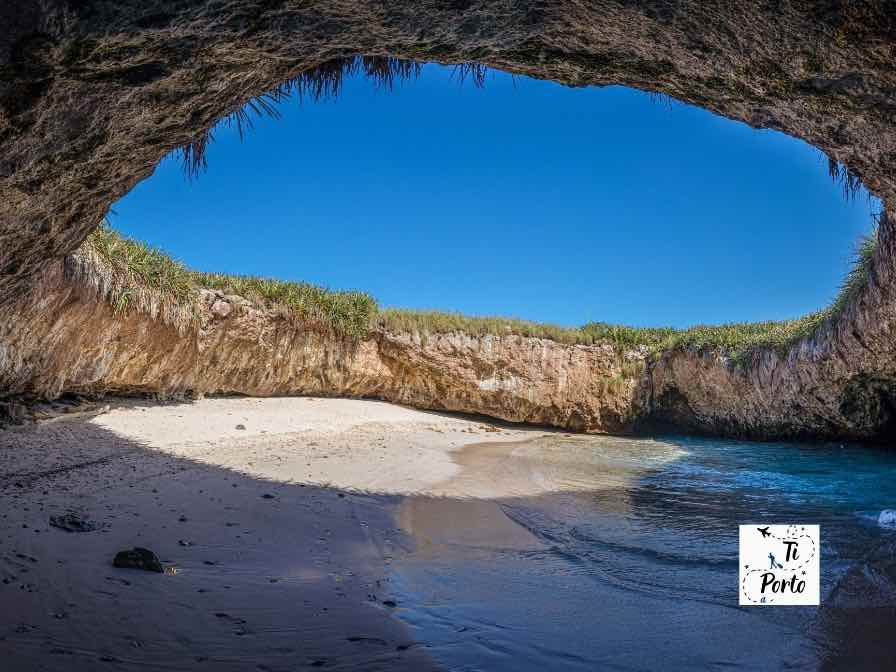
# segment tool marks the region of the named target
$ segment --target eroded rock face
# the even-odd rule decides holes
[[[137,312],[120,314],[85,284],[66,275],[64,263],[49,267],[36,291],[14,307],[11,320],[0,322],[0,390],[52,398],[64,392],[91,394],[141,394],[169,396],[233,393],[261,396],[286,395],[351,396],[378,398],[423,408],[484,414],[511,421],[536,423],[586,431],[626,431],[638,410],[640,379],[622,379],[621,360],[611,346],[567,346],[547,340],[512,336],[476,338],[461,334],[421,336],[405,334],[375,333],[361,342],[305,330],[278,312],[256,308],[240,297],[203,290],[201,318],[179,329],[160,318]],[[629,358],[644,358],[643,353],[633,351]]]
[[[802,340],[785,354],[765,350],[747,367],[734,366],[718,351],[697,352],[679,351],[667,352],[650,366],[651,412],[645,423],[660,423],[699,432],[761,439],[776,438],[871,439],[881,441],[896,440],[896,359],[893,354],[896,343],[896,279],[891,261],[896,257],[896,243],[891,226],[882,228],[872,276],[860,298],[848,307],[841,319],[820,329],[814,337]]]
[[[361,341],[306,329],[279,310],[261,309],[242,297],[201,289],[199,317],[185,322],[163,312],[117,311],[91,283],[84,267],[92,258],[79,256],[48,267],[37,288],[11,309],[10,319],[0,322],[0,387],[12,394],[52,398],[64,393],[93,395],[130,394],[172,397],[212,394],[353,396],[382,399],[421,408],[482,414],[501,419],[589,432],[627,433],[662,428],[749,438],[886,440],[892,435],[896,414],[896,389],[891,361],[892,323],[878,320],[889,283],[871,282],[864,298],[850,309],[852,313],[783,355],[764,350],[752,366],[734,366],[720,351],[673,351],[656,356],[643,349],[618,352],[610,345],[567,345],[548,340],[513,336],[429,335],[375,332]],[[849,325],[863,326],[858,337]]]
[[[598,352],[501,339],[487,343],[447,336],[425,346],[385,334],[356,345],[281,329],[265,319],[248,320],[214,309],[202,332],[188,337],[146,317],[118,320],[102,302],[78,300],[59,280],[61,260],[81,243],[113,203],[153,170],[159,159],[253,97],[318,64],[357,53],[453,63],[472,62],[573,85],[623,84],[664,93],[758,127],[773,128],[806,140],[845,165],[893,210],[896,203],[896,3],[891,0],[819,0],[815,2],[707,2],[703,0],[555,0],[422,2],[418,0],[247,0],[238,2],[155,0],[8,0],[0,5],[0,308],[0,395],[29,387],[52,394],[66,388],[161,392],[196,388],[271,394],[285,391],[380,396],[436,408],[452,408],[580,428],[615,429],[639,417],[707,431],[760,436],[868,437],[886,435],[892,428],[896,351],[890,336],[894,312],[894,216],[885,219],[871,285],[838,323],[783,355],[767,352],[745,370],[730,366],[718,353],[671,352],[651,367],[637,394],[592,396],[605,370]]]

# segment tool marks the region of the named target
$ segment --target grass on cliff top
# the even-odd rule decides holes
[[[496,335],[517,335],[527,337],[547,339],[567,344],[583,344],[610,343],[622,349],[636,347],[640,345],[653,345],[661,342],[676,330],[669,328],[641,328],[601,323],[591,323],[579,328],[568,328],[555,325],[510,318],[487,316],[468,316],[458,313],[435,311],[420,311],[400,309],[384,309],[377,316],[377,326],[387,331],[398,333],[445,334],[450,333],[463,333],[473,336]]]
[[[100,225],[88,238],[75,255],[66,259],[65,270],[72,278],[83,282],[114,307],[117,312],[137,311],[150,315],[182,328],[195,317],[195,288],[186,267],[163,252],[143,243],[127,239],[105,225]]]
[[[198,315],[197,290],[204,287],[235,294],[268,308],[280,309],[286,317],[306,326],[355,338],[363,337],[373,328],[396,333],[438,334],[463,333],[473,336],[510,335],[547,339],[567,344],[611,344],[619,351],[645,346],[654,353],[678,349],[721,349],[736,362],[744,363],[760,349],[773,348],[783,354],[796,340],[813,335],[821,325],[838,317],[866,286],[872,270],[872,257],[877,244],[877,227],[857,245],[854,263],[830,307],[794,320],[695,326],[686,329],[633,327],[594,322],[575,329],[502,317],[472,317],[456,313],[394,309],[379,310],[375,299],[364,292],[337,292],[306,283],[264,278],[193,271],[160,250],[126,238],[104,225],[93,232],[69,266],[97,289],[119,312],[133,309],[182,324]]]
[[[366,336],[377,310],[376,300],[367,293],[351,291],[333,291],[307,283],[248,276],[193,272],[193,281],[200,287],[220,290],[226,293],[238,295],[271,308],[281,308],[286,316],[306,325],[317,325],[325,330],[354,337]]]
[[[80,275],[88,279],[118,311],[136,310],[157,316],[161,313],[179,323],[197,317],[197,291],[202,288],[215,289],[238,295],[266,308],[281,309],[285,316],[310,327],[354,337],[365,335],[377,311],[376,301],[366,293],[333,291],[303,282],[290,282],[265,278],[193,271],[157,248],[126,238],[106,225],[97,228],[81,248]]]
[[[391,309],[381,311],[377,318],[377,326],[388,331],[426,334],[459,332],[475,336],[511,334],[548,339],[569,344],[586,344],[609,343],[622,350],[645,346],[654,353],[679,349],[722,349],[735,363],[744,363],[760,349],[774,349],[783,355],[790,346],[802,338],[812,336],[822,324],[837,318],[850,303],[856,299],[867,284],[871,273],[873,255],[877,245],[878,222],[872,233],[862,238],[856,246],[854,262],[830,307],[796,319],[789,320],[715,325],[698,325],[684,329],[665,327],[643,328],[592,322],[579,328],[567,328],[521,320],[493,317],[471,317],[456,313]]]
[[[699,325],[684,329],[668,327],[635,327],[602,323],[590,323],[578,328],[565,328],[553,325],[496,317],[470,317],[455,313],[387,309],[378,314],[377,327],[395,333],[441,334],[462,333],[473,336],[496,335],[516,335],[553,340],[561,343],[587,345],[606,343],[621,351],[644,347],[653,352],[658,352],[676,349],[697,349],[722,348],[734,360],[741,360],[757,349],[764,347],[784,349],[798,339],[811,334],[828,316],[829,311],[821,311],[795,320],[715,325]]]

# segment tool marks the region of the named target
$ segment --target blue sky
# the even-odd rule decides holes
[[[826,162],[814,148],[776,132],[757,131],[684,104],[656,102],[643,93],[619,87],[578,89],[493,73],[482,90],[459,82],[446,67],[426,66],[421,77],[386,94],[361,78],[351,79],[337,101],[284,104],[282,119],[260,119],[241,144],[235,131],[220,127],[209,153],[209,170],[192,183],[185,179],[179,163],[171,157],[116,205],[109,221],[122,232],[159,246],[194,268],[310,281],[336,289],[364,289],[383,305],[505,315],[573,326],[595,320],[638,325],[675,325],[795,317],[829,303],[848,267],[856,238],[870,229],[873,204],[863,195],[849,203],[828,176]]]

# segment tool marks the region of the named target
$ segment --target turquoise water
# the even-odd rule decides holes
[[[498,501],[503,512],[541,542],[536,548],[505,548],[500,543],[468,545],[450,542],[413,551],[396,565],[393,581],[402,597],[400,613],[435,659],[451,670],[854,669],[890,669],[896,653],[896,531],[877,525],[881,509],[896,508],[896,451],[873,448],[726,441],[664,437],[671,458],[642,468],[642,453],[655,457],[656,442],[552,439],[557,447],[581,460],[582,470],[595,482],[532,497],[506,497]],[[756,523],[821,525],[821,607],[738,607],[738,524]]]

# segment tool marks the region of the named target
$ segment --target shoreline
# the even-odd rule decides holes
[[[471,443],[517,441],[546,433],[541,430],[497,428],[484,422],[407,409],[382,402],[311,398],[216,398],[181,404],[129,401],[101,415],[0,430],[0,501],[5,515],[0,520],[0,595],[6,608],[0,616],[0,653],[13,669],[88,670],[106,662],[111,669],[193,669],[202,662],[217,670],[245,670],[248,660],[262,671],[310,666],[340,669],[435,669],[424,648],[415,644],[408,628],[394,616],[387,566],[409,541],[394,521],[398,497],[424,492],[459,473],[452,455]],[[170,576],[111,567],[115,552],[136,546],[149,548],[177,572]],[[49,525],[49,517],[72,513],[99,526],[92,532],[67,532]]]
[[[803,645],[817,635],[837,646],[862,634],[840,624],[837,600],[824,613],[835,620],[804,632],[793,650],[779,624],[730,607],[725,566],[717,562],[734,548],[725,537],[745,515],[727,497],[763,473],[765,458],[749,446],[712,446],[707,441],[578,436],[535,429],[517,429],[370,401],[310,398],[217,398],[187,403],[129,402],[91,419],[66,419],[0,431],[0,601],[0,653],[8,670],[293,670],[433,670],[487,662],[494,670],[547,669],[625,661],[634,669],[654,669],[661,660],[712,661],[731,652],[691,642],[690,635],[709,621],[718,633],[749,626],[769,639],[768,660],[810,655]],[[172,573],[160,574],[112,567],[115,553],[136,547],[149,548]],[[850,581],[828,576],[845,594],[862,601],[874,592],[860,563]],[[667,599],[681,589],[677,576],[685,565],[708,599]],[[96,526],[93,531],[67,532],[53,525],[50,518],[69,514]],[[791,516],[792,504],[759,491],[782,519]],[[872,473],[871,452],[853,457],[859,475]],[[633,630],[642,633],[643,647],[618,646]],[[811,487],[786,469],[779,474],[798,489]],[[821,469],[833,469],[825,456],[805,450]],[[867,636],[871,657],[890,649]],[[868,542],[861,529],[849,530],[850,544]],[[772,455],[790,455],[795,447],[768,445]],[[530,632],[553,645],[532,648]],[[591,628],[595,605],[600,605],[601,625]],[[716,521],[695,526],[695,512]],[[856,546],[843,557],[860,558],[863,546]],[[830,516],[830,501],[812,515]],[[706,556],[692,568],[694,547]],[[736,652],[749,651],[749,641],[739,640]],[[873,608],[860,622],[875,625]],[[720,495],[714,479],[726,478]]]

